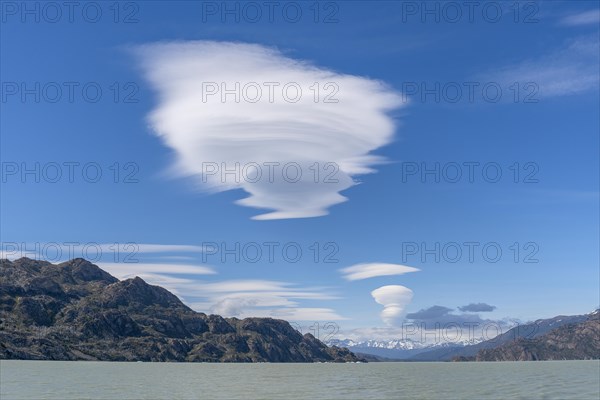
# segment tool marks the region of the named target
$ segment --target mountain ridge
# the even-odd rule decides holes
[[[516,340],[491,349],[481,349],[475,357],[475,361],[526,361],[549,360],[600,360],[600,319],[597,314],[590,314],[588,319],[582,322],[564,324],[548,332],[533,338],[520,338]]]
[[[43,261],[21,258],[14,261],[0,259],[0,359],[140,361],[239,362],[352,362],[363,361],[347,349],[328,347],[309,333],[302,335],[286,321],[268,318],[225,318],[193,311],[176,296],[162,287],[151,285],[138,277],[121,281],[86,260],[78,258],[57,265]]]

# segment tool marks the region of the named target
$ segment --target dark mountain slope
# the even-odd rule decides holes
[[[589,319],[583,322],[563,325],[541,336],[531,339],[519,339],[492,349],[486,349],[479,351],[476,357],[476,361],[524,361],[547,360],[573,360],[600,359],[600,321],[598,313],[591,315]]]
[[[449,361],[455,358],[464,357],[475,357],[480,350],[495,348],[504,344],[509,343],[521,338],[530,339],[538,337],[560,326],[582,322],[588,319],[590,315],[577,315],[575,316],[559,316],[547,319],[540,319],[530,323],[519,325],[496,337],[486,341],[481,342],[477,344],[458,347],[442,348],[424,352],[411,357],[410,360],[419,361]]]
[[[163,288],[150,285],[138,277],[120,281],[96,266],[83,259],[77,259],[57,265],[25,258],[12,261],[0,259],[0,359],[101,360],[140,361],[279,362],[343,362],[360,360],[347,349],[327,346],[309,334],[302,336],[285,321],[266,318],[247,318],[242,320],[195,312],[185,305],[174,295]]]

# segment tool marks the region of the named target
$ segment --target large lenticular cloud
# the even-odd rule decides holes
[[[202,41],[161,43],[140,46],[137,50],[145,75],[158,94],[158,103],[149,118],[152,129],[177,156],[172,170],[179,176],[194,176],[202,189],[216,192],[240,188],[250,194],[238,204],[272,211],[253,218],[264,219],[304,218],[326,215],[329,207],[347,200],[339,193],[355,184],[355,175],[373,172],[372,166],[381,160],[370,152],[391,142],[395,128],[394,123],[388,113],[401,105],[400,97],[380,81],[338,73],[287,57],[275,49],[254,44]]]

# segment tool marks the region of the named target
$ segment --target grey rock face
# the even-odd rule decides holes
[[[328,347],[309,334],[302,336],[285,321],[267,318],[247,318],[242,320],[195,312],[164,288],[148,284],[139,277],[120,281],[95,265],[83,259],[76,259],[56,265],[46,262],[22,258],[14,261],[0,260],[0,359],[79,360],[229,362],[352,362],[361,360],[345,348]]]
[[[549,360],[575,360],[600,359],[600,320],[597,314],[589,317],[586,321],[577,323],[563,325],[541,336],[531,339],[520,339],[503,345],[493,349],[486,349],[479,351],[475,359],[479,361],[526,361]]]

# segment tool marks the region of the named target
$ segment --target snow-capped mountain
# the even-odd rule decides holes
[[[327,342],[328,345],[333,346],[353,348],[355,347],[364,348],[396,349],[397,350],[408,350],[419,349],[428,347],[425,343],[414,341],[410,339],[397,339],[384,341],[376,340],[356,341],[349,339],[333,339]]]
[[[429,349],[439,347],[457,347],[476,344],[484,340],[482,338],[478,339],[475,339],[452,342],[446,342],[428,343],[407,339],[377,340],[356,341],[351,339],[332,339],[327,342],[328,345],[333,346],[353,348],[374,348],[396,350],[408,350]]]
[[[357,341],[350,339],[331,339],[325,343],[331,346],[345,347],[356,353],[360,353],[395,359],[405,359],[427,351],[446,348],[459,348],[470,345],[479,343],[484,339],[475,339],[452,342],[440,342],[428,343],[419,341],[415,341],[407,338],[408,339],[376,340]]]

